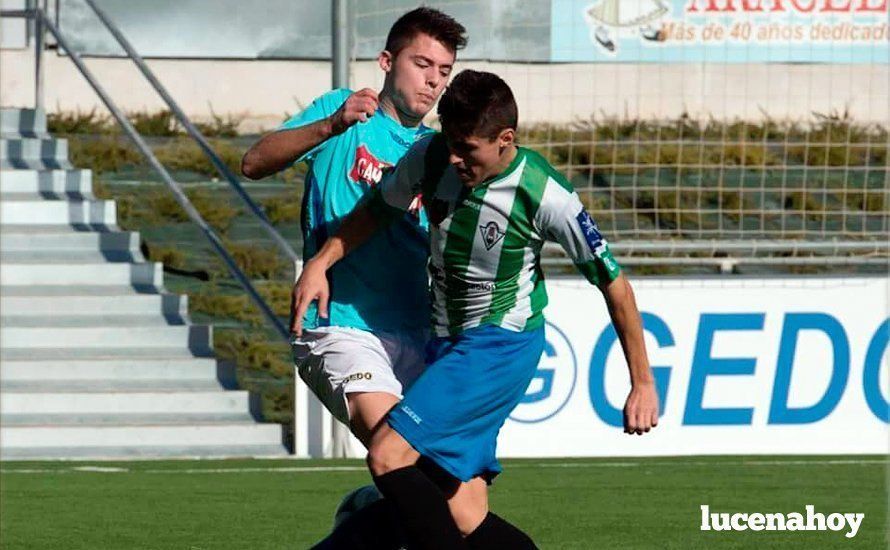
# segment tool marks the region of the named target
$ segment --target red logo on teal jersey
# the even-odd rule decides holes
[[[380,182],[383,175],[386,170],[392,168],[392,164],[379,160],[369,151],[365,145],[361,145],[356,149],[355,160],[349,175],[350,179],[357,183],[363,182],[369,185],[373,186]]]

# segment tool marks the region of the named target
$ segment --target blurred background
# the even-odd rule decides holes
[[[535,378],[499,434],[498,449],[507,467],[491,490],[492,508],[528,531],[542,548],[839,547],[850,543],[839,533],[701,533],[699,505],[710,504],[714,512],[801,512],[806,503],[825,513],[866,512],[859,546],[886,546],[890,395],[890,226],[888,1],[884,0],[451,0],[426,2],[465,24],[470,38],[455,67],[495,71],[511,85],[519,103],[521,144],[538,151],[571,180],[633,282],[662,410],[659,427],[640,439],[622,434],[622,406],[628,390],[627,369],[604,303],[556,246],[543,250],[549,298],[545,346]],[[290,293],[302,252],[299,227],[305,168],[302,164],[260,181],[247,181],[238,170],[248,146],[332,87],[380,88],[384,79],[375,59],[394,20],[418,4],[400,0],[0,0],[0,460],[0,546],[12,548],[306,548],[330,531],[330,515],[347,492],[369,481],[364,462],[328,459],[363,456],[363,450],[294,378],[287,329]]]
[[[428,2],[466,25],[470,39],[456,66],[497,72],[513,87],[520,108],[520,143],[539,151],[569,177],[629,273],[636,277],[694,277],[884,276],[887,272],[890,202],[888,162],[888,16],[887,1],[598,0],[457,0]],[[204,0],[95,0],[203,135],[224,166],[237,176],[241,155],[257,139],[333,86],[380,88],[384,77],[375,60],[392,22],[416,3],[396,0],[365,0],[348,2]],[[5,108],[33,108],[38,96],[45,112],[47,133],[66,140],[70,166],[92,170],[92,192],[97,200],[115,200],[118,228],[137,233],[145,261],[163,263],[163,286],[169,293],[187,295],[191,322],[212,325],[215,356],[234,364],[238,387],[260,396],[258,413],[267,421],[292,424],[295,397],[288,347],[259,311],[212,244],[108,111],[51,32],[41,44],[40,79],[34,77],[37,31],[26,18],[2,18],[0,101]],[[229,251],[232,259],[282,323],[286,321],[294,267],[255,214],[142,75],[96,12],[84,0],[3,0],[3,10],[24,10],[39,6],[85,63]],[[297,166],[265,180],[239,184],[299,255],[299,221],[304,167]],[[548,275],[557,279],[574,271],[558,249],[547,249],[545,263]]]

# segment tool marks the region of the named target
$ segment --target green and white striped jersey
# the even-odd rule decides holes
[[[493,324],[515,332],[541,327],[547,298],[540,262],[540,251],[545,240],[555,241],[563,247],[583,275],[593,284],[602,285],[617,278],[620,268],[570,183],[536,152],[519,147],[515,158],[501,174],[472,188],[465,186],[449,163],[444,138],[439,134],[416,142],[393,171],[380,182],[371,198],[371,209],[379,216],[387,216],[392,210],[407,211],[422,204],[430,221],[430,271],[433,309],[433,329],[438,336],[454,335],[483,324]]]

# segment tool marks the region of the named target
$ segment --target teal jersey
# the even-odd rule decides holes
[[[431,257],[429,267],[433,295],[432,314],[433,329],[438,336],[455,335],[481,325],[494,325],[512,331],[535,330],[544,324],[543,312],[547,299],[540,259],[541,249],[546,239],[560,244],[580,272],[592,283],[603,287],[619,276],[620,269],[597,225],[589,215],[569,182],[536,152],[520,147],[510,165],[498,176],[471,188],[465,186],[448,160],[448,152],[442,136],[421,139],[404,157],[395,171],[384,179],[372,198],[372,210],[378,217],[401,216],[419,193],[429,219]]]
[[[330,290],[329,319],[320,318],[314,303],[304,318],[304,327],[311,328],[326,325],[371,330],[392,331],[426,326],[429,319],[429,286],[426,270],[428,254],[428,233],[425,215],[421,212],[408,213],[336,264],[329,272]],[[301,225],[304,241],[303,258],[307,260],[315,255],[329,237],[335,234],[341,222],[420,137],[432,131],[427,126],[405,127],[379,109],[367,122],[355,124],[342,133],[319,144],[300,159],[308,164],[303,201]],[[303,111],[286,121],[280,129],[291,129],[310,124],[334,114],[352,92],[345,89],[336,89],[321,96]]]

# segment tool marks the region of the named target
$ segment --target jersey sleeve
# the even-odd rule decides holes
[[[298,114],[292,116],[279,127],[278,131],[294,129],[308,125],[328,117],[332,115],[342,105],[352,92],[347,89],[335,89],[320,96],[314,100],[311,104]],[[296,162],[300,162],[306,160],[312,160],[319,151],[323,149],[329,140],[320,143],[300,157]]]
[[[425,157],[431,136],[427,136],[416,142],[399,161],[395,167],[384,175],[379,184],[372,190],[370,202],[373,214],[381,219],[386,218],[419,208],[421,189],[425,173]]]
[[[548,182],[535,220],[538,231],[545,239],[557,242],[573,261],[576,267],[590,283],[602,288],[619,276],[621,268],[613,256],[606,240],[600,232],[596,223],[585,209],[578,196],[568,183],[559,183],[551,178]]]

